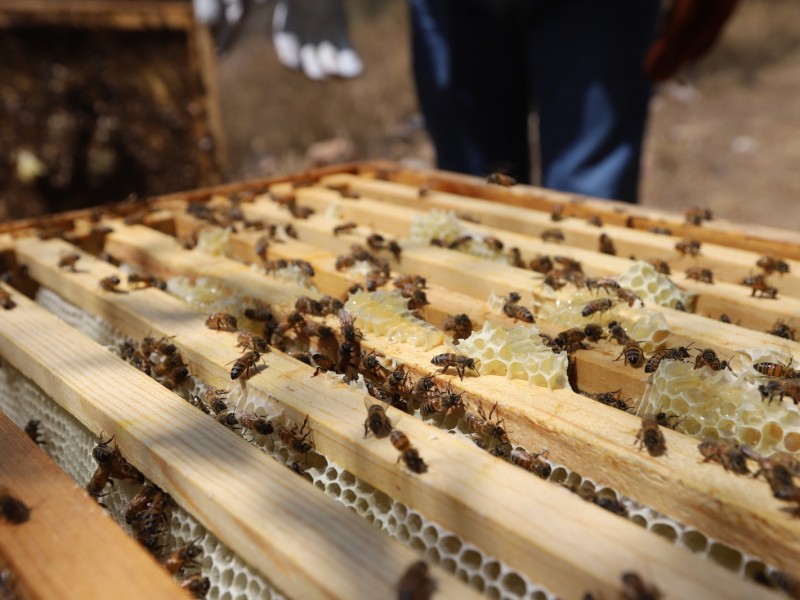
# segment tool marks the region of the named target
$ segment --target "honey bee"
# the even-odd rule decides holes
[[[109,483],[111,479],[110,471],[105,465],[99,465],[94,472],[86,486],[86,491],[91,495],[96,498],[100,497],[107,484]]]
[[[562,204],[558,204],[553,207],[550,214],[551,221],[556,222],[560,222],[563,218],[564,208]]]
[[[381,235],[376,233],[371,235],[367,237],[366,241],[367,245],[371,250],[376,251],[383,249],[385,246],[386,242],[385,238]]]
[[[275,431],[282,443],[296,452],[302,454],[307,455],[313,448],[312,442],[307,441],[311,434],[310,428],[308,424],[308,416],[306,416],[299,430],[296,424],[289,428],[282,424],[277,425]]]
[[[642,424],[641,428],[638,432],[634,443],[638,443],[639,449],[646,448],[649,454],[654,457],[658,457],[666,454],[666,443],[655,416],[653,415],[644,415],[642,418]]]
[[[791,327],[780,319],[778,319],[771,330],[768,330],[767,333],[786,339],[793,341],[795,340],[796,329]]]
[[[249,307],[244,310],[244,316],[248,319],[259,322],[275,322],[276,320],[274,315],[271,310],[270,306],[261,301],[256,301],[256,305],[253,307]]]
[[[777,378],[785,378],[787,379],[797,377],[799,372],[792,368],[791,367],[793,360],[791,356],[786,364],[767,362],[761,362],[753,364],[753,368],[759,373],[765,376]]]
[[[671,273],[670,267],[668,263],[662,259],[656,258],[651,258],[646,261],[653,266],[657,273],[660,273],[666,275],[670,275]]]
[[[661,226],[654,226],[649,228],[649,232],[659,235],[672,235],[671,229]]]
[[[522,259],[521,252],[518,247],[510,247],[509,250],[509,262],[513,267],[525,269],[527,267]]]
[[[359,330],[355,328],[354,324],[355,320],[349,312],[345,309],[341,309],[338,313],[339,320],[342,334],[345,340],[352,343],[355,343],[357,337],[363,338],[363,334]]]
[[[684,213],[686,224],[697,226],[701,225],[703,220],[712,220],[712,212],[708,209],[706,209],[695,207],[684,209]]]
[[[555,262],[559,264],[565,272],[578,272],[582,273],[582,266],[581,262],[571,257],[563,255],[555,255],[553,258]]]
[[[157,486],[150,484],[146,484],[141,488],[131,500],[127,502],[123,509],[123,513],[126,523],[131,524],[136,521],[140,521],[142,515],[151,503],[155,495],[160,491]]]
[[[408,298],[408,308],[413,311],[421,308],[429,304],[426,294],[423,290],[416,288],[401,288],[401,295],[406,298]]]
[[[450,249],[457,249],[468,244],[473,240],[472,235],[468,234],[460,236],[449,243],[447,247]]]
[[[114,436],[104,441],[101,434],[100,440],[93,450],[92,455],[93,459],[101,466],[106,468],[110,477],[133,483],[142,483],[144,479],[143,475],[123,457],[119,449],[115,444],[113,450],[108,446],[114,440]]]
[[[247,352],[246,352],[239,358],[234,361],[230,375],[232,380],[240,379],[240,381],[244,384],[249,378],[258,373],[258,369],[256,363],[262,358],[259,352],[252,350]]]
[[[424,415],[442,414],[444,418],[450,411],[456,408],[463,408],[464,404],[461,397],[464,394],[455,394],[452,389],[449,383],[446,391],[440,393],[432,396],[428,401],[423,404],[421,410]]]
[[[683,257],[687,255],[694,257],[700,255],[701,242],[694,239],[684,238],[684,239],[676,243],[675,248]]]
[[[628,516],[628,511],[626,507],[614,497],[598,494],[591,483],[587,482],[583,482],[583,484],[579,486],[576,484],[569,485],[561,484],[584,500],[592,503],[608,511],[621,516]],[[589,595],[583,597],[586,600]]]
[[[335,267],[337,271],[343,271],[351,268],[355,265],[356,261],[352,256],[345,255],[337,256],[335,263]]]
[[[631,572],[626,572],[621,576],[622,588],[621,600],[658,600],[662,597],[662,593],[655,585],[645,583],[638,574]]]
[[[782,275],[789,273],[790,269],[789,265],[786,261],[774,256],[763,256],[756,261],[756,266],[764,270],[765,274],[769,275],[774,272],[777,272]]]
[[[30,517],[30,510],[24,502],[11,494],[8,488],[4,487],[0,487],[0,517],[5,522],[17,525],[27,522]]]
[[[210,582],[209,578],[198,574],[185,579],[180,582],[181,589],[185,590],[195,598],[204,598],[210,589]]]
[[[24,431],[33,442],[38,445],[44,445],[47,443],[43,438],[40,430],[40,426],[41,422],[35,419],[30,419],[24,427]]]
[[[361,369],[376,376],[382,371],[387,370],[381,361],[382,356],[376,355],[374,350],[367,354],[361,362]]]
[[[486,245],[488,249],[494,252],[502,252],[504,246],[503,242],[495,237],[491,236],[485,236],[482,241]]]
[[[797,501],[800,492],[794,483],[793,477],[800,476],[800,463],[790,454],[778,452],[767,458],[761,456],[748,448],[745,455],[758,463],[760,469],[754,474],[756,478],[763,474],[773,493],[774,497],[783,500]]]
[[[185,569],[199,567],[200,565],[194,560],[202,554],[202,549],[197,543],[197,541],[190,541],[179,548],[168,554],[164,561],[164,565],[170,574],[174,575]]]
[[[713,273],[710,269],[694,266],[689,268],[685,272],[685,277],[688,279],[692,279],[704,283],[713,284]]]
[[[430,577],[427,563],[423,561],[419,561],[414,563],[406,570],[396,586],[398,600],[429,600],[437,589],[437,584],[435,580]]]
[[[560,332],[555,338],[554,343],[556,347],[569,353],[573,352],[578,349],[586,349],[586,346],[582,343],[585,338],[586,340],[586,333],[581,328],[573,328]]]
[[[616,255],[616,250],[612,239],[606,233],[602,233],[599,238],[599,252],[605,254],[612,255]]]
[[[750,472],[746,462],[746,453],[740,445],[733,440],[725,439],[715,439],[707,438],[697,446],[704,459],[703,463],[712,461],[720,463],[726,471],[730,470],[738,474],[749,474]]]
[[[410,441],[405,433],[395,429],[390,432],[389,437],[392,444],[400,453],[397,462],[403,461],[409,470],[415,473],[421,474],[426,472],[428,467],[415,448],[411,446]]]
[[[647,373],[654,373],[663,360],[675,360],[683,362],[684,360],[692,358],[691,357],[686,347],[678,347],[676,348],[669,348],[656,351],[649,357],[644,370]]]
[[[604,331],[601,325],[590,323],[585,326],[583,330],[584,337],[590,341],[590,342],[597,343],[599,340],[604,338]]]
[[[412,403],[415,405],[420,405],[426,401],[432,394],[439,392],[432,376],[428,375],[418,380],[413,386],[410,394]]]
[[[516,301],[511,301],[510,296],[504,304],[502,310],[504,314],[515,321],[519,320],[524,322],[531,323],[535,323],[535,318],[531,310],[516,303]]]
[[[550,475],[552,470],[550,465],[538,457],[547,455],[547,451],[538,454],[530,453],[519,447],[517,447],[511,450],[509,457],[510,462],[515,465],[538,476],[543,479],[547,479]]]
[[[298,313],[318,316],[322,316],[324,313],[323,305],[318,301],[306,296],[300,296],[295,303],[295,309]]]
[[[299,269],[302,274],[307,277],[314,277],[315,271],[313,265],[307,261],[299,259],[294,259],[290,261],[290,265]]]
[[[367,405],[367,417],[364,423],[364,438],[368,437],[370,430],[375,437],[381,438],[388,436],[392,430],[392,425],[390,420],[386,415],[383,406],[371,403]]]
[[[446,374],[449,368],[453,367],[456,371],[462,381],[466,370],[469,369],[474,370],[479,376],[479,367],[476,366],[477,360],[466,356],[453,353],[445,353],[434,356],[431,360],[433,364],[443,368],[441,373]]]
[[[128,274],[128,287],[135,289],[156,288],[163,291],[167,289],[167,285],[166,282],[152,275],[132,274]]]
[[[342,309],[344,306],[343,302],[329,295],[324,295],[320,298],[319,302],[322,307],[324,315],[338,314],[338,311]]]
[[[423,198],[427,197],[435,191],[430,184],[422,184],[418,189],[418,197]]]
[[[227,403],[225,401],[227,397],[228,390],[221,390],[209,385],[204,394],[205,405],[206,403],[214,413],[219,414],[227,411],[228,407]]]
[[[264,268],[266,273],[274,273],[277,271],[288,268],[289,264],[288,260],[282,259],[275,260],[264,260]]]
[[[565,241],[565,237],[563,231],[557,228],[549,228],[551,229],[546,229],[540,234],[540,238],[545,242],[558,243]]]
[[[631,407],[621,396],[621,390],[619,389],[614,391],[597,393],[585,393],[586,396],[605,405],[627,412]]]
[[[729,324],[732,323],[732,322],[729,316],[725,313],[722,313],[718,321]]]
[[[487,179],[487,183],[501,186],[506,187],[510,187],[516,185],[517,181],[512,177],[506,174],[498,172],[488,174]]]
[[[468,338],[471,335],[473,326],[468,314],[461,313],[450,317],[444,321],[442,327],[444,331],[453,331],[453,340],[459,340]]]
[[[206,327],[219,331],[226,331],[235,332],[237,329],[237,321],[236,317],[230,314],[221,312],[217,312],[210,315],[205,322]]]
[[[614,340],[620,345],[624,345],[628,344],[631,340],[623,326],[616,321],[612,321],[608,323],[609,333]]]
[[[621,288],[619,282],[610,277],[602,277],[598,278],[590,278],[586,279],[585,284],[588,290],[592,291],[602,289],[607,293],[615,292]]]
[[[81,255],[77,253],[68,253],[61,257],[58,263],[58,268],[68,270],[72,272],[77,272],[76,265],[77,261],[81,258]]]
[[[613,304],[612,300],[608,298],[599,298],[601,299],[594,300],[586,304],[581,311],[581,315],[584,317],[589,317],[595,314],[604,312],[610,309]]]
[[[539,255],[535,258],[529,262],[529,268],[534,271],[539,273],[546,274],[553,270],[553,261],[549,256],[545,255]]]
[[[598,227],[602,227],[603,223],[602,218],[599,216],[596,215],[588,217],[586,222],[590,225],[592,225]]]
[[[620,358],[624,358],[624,365],[627,366],[629,365],[634,368],[641,368],[645,363],[645,356],[643,351],[639,342],[632,340],[628,340],[625,344],[621,353],[615,360],[619,360]]]
[[[743,280],[742,284],[751,287],[751,297],[759,295],[756,297],[776,299],[778,291],[777,288],[768,285],[765,277],[762,273],[757,275],[748,277]]]
[[[398,263],[401,262],[402,248],[396,240],[392,240],[388,242],[386,249],[391,253],[393,257]]]
[[[322,353],[312,353],[312,361],[316,364],[316,368],[312,376],[313,377],[317,376],[321,372],[335,371],[336,362],[330,357]]]
[[[274,429],[272,422],[265,417],[260,416],[252,412],[242,412],[236,413],[236,417],[240,425],[245,429],[256,432],[260,435],[269,435],[273,433]]]
[[[468,411],[464,415],[464,421],[468,429],[475,433],[483,434],[495,439],[504,444],[510,444],[507,434],[502,425],[504,420],[492,421],[492,417],[498,409],[498,405],[496,402],[492,408],[487,419],[481,406],[478,407],[478,414]]]
[[[104,291],[108,291],[118,293],[127,293],[118,288],[121,282],[118,276],[113,275],[104,278],[100,280],[99,285]]]
[[[236,347],[244,349],[242,351],[252,350],[262,354],[269,352],[269,345],[267,341],[264,337],[248,331],[240,331],[237,336],[237,342]]]
[[[695,361],[694,368],[698,369],[704,366],[707,366],[715,371],[726,369],[731,370],[728,361],[720,361],[713,349],[708,348],[703,350],[696,356]]]
[[[358,227],[357,223],[350,221],[351,222],[346,222],[334,227],[333,232],[334,236],[337,236],[342,233],[349,233]]]

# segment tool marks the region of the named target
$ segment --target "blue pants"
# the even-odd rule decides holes
[[[659,0],[411,0],[413,67],[420,105],[436,149],[438,167],[481,176],[500,170],[523,182],[529,181],[530,157],[527,134],[529,112],[535,105],[539,114],[543,185],[553,189],[633,202],[637,200],[640,160],[651,87],[642,67],[643,58],[655,32]]]

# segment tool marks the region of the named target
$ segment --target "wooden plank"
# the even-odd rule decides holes
[[[486,184],[484,179],[465,175],[433,170],[412,170],[384,165],[376,167],[364,167],[359,172],[369,177],[380,170],[386,178],[418,187],[424,185],[449,193],[479,198],[542,211],[550,213],[556,205],[563,205],[566,214],[582,218],[601,216],[606,223],[646,230],[656,226],[668,226],[676,236],[695,238],[705,242],[746,250],[760,254],[774,254],[793,260],[800,260],[800,249],[794,232],[755,224],[741,225],[719,219],[699,227],[685,224],[680,216],[670,212],[614,201],[597,199],[519,184],[510,188]]]
[[[189,30],[194,27],[194,18],[191,2],[184,0],[97,0],[3,0],[0,10],[0,27],[13,27],[31,25],[71,26],[93,28],[111,27],[117,29],[170,29]]]
[[[723,282],[711,285],[687,279],[683,273],[677,273],[672,276],[673,281],[684,289],[697,293],[695,312],[717,316],[726,312],[733,321],[741,322],[743,326],[762,331],[769,329],[780,319],[787,321],[794,315],[800,315],[800,298],[780,297],[776,300],[752,297],[750,288]],[[341,202],[339,194],[333,191],[314,187],[298,189],[294,194],[300,204],[310,206],[322,214],[332,206],[337,206],[343,219],[372,227],[376,232],[405,238],[409,235],[413,218],[425,212],[362,198],[356,202]],[[616,276],[628,270],[633,263],[628,259],[558,244],[546,243],[524,235],[507,232],[500,235],[490,227],[469,223],[469,229],[485,236],[497,236],[508,247],[518,247],[524,256],[531,257],[541,254],[563,254],[581,262],[584,272],[590,276]],[[270,200],[260,199],[253,206],[262,206],[271,204]],[[505,270],[502,264],[490,263],[499,270]],[[434,247],[440,257],[443,251]]]
[[[391,595],[402,573],[416,558],[412,551],[378,533],[374,528],[269,457],[156,382],[17,293],[17,307],[0,315],[0,350],[5,358],[93,432],[113,432],[125,457],[163,489],[244,560],[267,576],[281,591],[298,598],[355,598]],[[454,598],[473,597],[473,593],[446,573],[434,569],[442,596]],[[203,322],[200,316],[179,303],[167,314],[166,325],[189,320]],[[133,299],[144,313],[152,300],[147,293],[111,294],[117,299]],[[55,254],[47,255],[51,260],[65,247],[59,243]]]
[[[0,522],[0,558],[14,574],[20,591],[30,598],[97,599],[109,597],[137,599],[148,596],[159,598],[187,598],[185,594],[174,582],[163,566],[158,563],[116,523],[17,426],[0,410],[0,483],[31,509],[29,521],[18,525]]]
[[[555,461],[565,465],[686,524],[699,528],[714,538],[738,548],[748,548],[750,552],[777,564],[788,559],[792,563],[800,557],[800,543],[790,529],[796,527],[800,534],[800,522],[791,521],[779,510],[781,503],[771,497],[767,488],[752,480],[730,476],[719,469],[708,471],[698,467],[697,441],[670,431],[665,432],[670,450],[669,460],[653,460],[632,449],[632,442],[642,422],[636,417],[602,405],[567,390],[550,391],[537,388],[535,406],[530,403],[531,388],[525,383],[494,376],[485,376],[462,381],[452,379],[448,382],[472,404],[489,406],[498,398],[503,398],[502,413],[509,431],[514,431],[514,441],[530,448],[548,447]],[[390,344],[380,343],[382,353],[399,358],[418,378],[430,372],[430,360],[441,348],[426,352],[400,344]],[[724,506],[719,513],[721,520],[710,519],[707,513],[708,505]],[[34,257],[27,244],[19,249],[28,262]],[[760,537],[766,529],[772,538],[767,544]],[[372,347],[375,343],[368,334],[362,345]],[[750,530],[748,523],[758,523],[758,532]],[[683,485],[678,492],[673,483],[680,479]],[[743,525],[731,529],[731,520]],[[765,512],[766,504],[774,508]],[[129,236],[128,244],[136,244]],[[126,255],[136,254],[127,250]]]
[[[271,395],[292,416],[309,414],[317,449],[361,478],[436,521],[555,591],[568,597],[577,597],[589,589],[615,593],[620,572],[629,567],[647,573],[674,597],[748,597],[752,594],[770,594],[640,529],[477,449],[472,443],[437,431],[408,416],[400,427],[419,445],[421,453],[431,470],[420,477],[395,466],[397,452],[385,441],[362,437],[364,415],[363,395],[335,381],[311,378],[312,369],[275,351],[267,354],[268,369],[248,382],[248,388]],[[61,272],[52,264],[64,247],[62,242],[23,241],[18,250],[38,280],[133,335],[172,333],[195,373],[214,385],[229,381],[224,363],[234,354],[233,334],[215,333],[202,326],[202,319],[175,318],[175,311],[185,311],[180,302],[154,289],[128,295],[102,294],[92,283],[114,269],[88,257],[83,265],[87,273],[72,274]],[[706,466],[700,468],[713,479],[720,477]],[[398,415],[388,410],[394,420]]]
[[[600,229],[582,219],[567,217],[556,223],[552,221],[550,214],[534,210],[521,210],[517,207],[441,192],[432,192],[421,199],[417,188],[393,182],[360,177],[350,174],[335,174],[321,179],[320,184],[344,185],[365,197],[420,210],[449,210],[474,217],[483,225],[537,237],[547,229],[557,227],[565,233],[568,244],[587,250],[598,250],[598,237],[603,232],[613,240],[618,256],[626,257],[635,256],[640,259],[659,258],[668,262],[677,274],[695,265],[713,270],[715,280],[738,284],[745,278],[761,270],[755,266],[761,254],[714,244],[703,244],[700,257],[683,256],[675,250],[675,245],[682,238],[675,236],[666,236],[620,226],[604,224]],[[789,275],[771,278],[782,294],[800,298],[800,261],[787,261],[790,267]]]

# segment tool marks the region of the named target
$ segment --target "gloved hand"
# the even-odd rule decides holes
[[[231,45],[238,33],[243,22],[245,14],[249,7],[250,0],[193,0],[193,5],[195,17],[198,21],[210,27],[213,32],[218,53],[222,53]]]
[[[273,17],[273,40],[280,62],[286,67],[294,70],[301,69],[307,77],[313,80],[323,80],[328,76],[336,76],[346,78],[356,77],[363,72],[363,64],[360,57],[351,44],[347,30],[347,19],[342,0],[278,0]]]
[[[681,66],[700,57],[712,47],[722,30],[725,23],[733,12],[738,0],[673,0],[662,29],[648,50],[644,63],[646,73],[655,81],[663,81],[673,76]]]

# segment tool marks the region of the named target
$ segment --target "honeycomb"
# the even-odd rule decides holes
[[[647,353],[663,347],[670,334],[666,319],[662,314],[639,306],[630,307],[626,304],[615,301],[611,308],[603,312],[597,312],[589,317],[584,317],[581,312],[588,303],[607,296],[603,290],[597,293],[584,289],[573,291],[568,297],[561,295],[554,302],[543,304],[539,312],[543,319],[567,329],[577,327],[582,328],[590,322],[606,326],[612,321],[616,321],[624,327],[631,339],[638,341]]]
[[[394,342],[404,342],[428,350],[444,343],[443,333],[425,321],[415,317],[408,308],[408,299],[403,298],[399,290],[392,291],[362,292],[351,294],[344,306],[357,321],[357,328],[383,336]]]
[[[556,389],[569,386],[567,373],[568,357],[566,352],[555,353],[543,343],[537,327],[520,325],[510,328],[499,327],[487,321],[479,331],[473,331],[469,338],[460,341],[456,352],[480,360],[478,368],[481,375],[502,375],[509,379],[523,379],[534,385]]]
[[[462,235],[463,231],[461,222],[453,211],[446,211],[434,209],[427,213],[415,215],[412,220],[409,237],[412,241],[425,244],[429,243],[431,239],[437,238],[448,244],[452,242]]]
[[[204,277],[194,278],[183,276],[178,276],[167,279],[167,292],[181,299],[202,311],[212,312],[217,311],[227,312],[239,318],[243,317],[242,298],[212,279]]]
[[[766,455],[779,451],[794,453],[800,451],[800,410],[787,399],[782,402],[764,402],[757,386],[766,380],[749,365],[755,362],[766,361],[790,363],[790,358],[766,349],[742,350],[742,354],[750,356],[750,361],[739,360],[728,370],[713,371],[706,367],[695,370],[693,364],[676,361],[663,361],[654,373],[642,399],[639,413],[668,412],[684,419],[677,427],[679,431],[698,438],[733,438]]]
[[[231,252],[231,245],[230,240],[231,230],[227,228],[215,227],[209,227],[201,230],[198,235],[196,250],[215,256],[229,256]]]
[[[636,261],[629,269],[617,277],[618,282],[624,287],[631,289],[639,295],[645,302],[675,309],[679,302],[689,310],[693,310],[695,293],[682,290],[666,276],[657,272],[653,265],[644,261]]]

